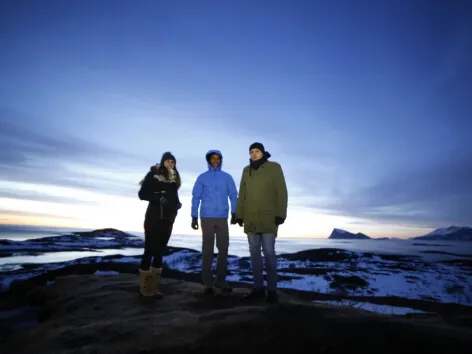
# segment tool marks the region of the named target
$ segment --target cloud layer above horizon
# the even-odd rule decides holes
[[[414,235],[435,227],[472,224],[472,145],[470,136],[472,111],[472,26],[467,19],[472,13],[470,5],[454,1],[443,5],[422,1],[411,4],[394,2],[353,4],[293,3],[276,2],[269,8],[258,2],[190,4],[144,2],[135,7],[113,2],[64,4],[53,0],[22,7],[12,2],[0,5],[8,20],[0,24],[3,36],[0,68],[0,223],[38,222],[83,227],[117,227],[140,231],[146,204],[137,199],[138,182],[167,149],[175,153],[184,184],[180,193],[185,204],[178,217],[176,232],[195,234],[190,228],[190,193],[197,175],[206,170],[205,153],[212,148],[224,151],[224,168],[239,183],[241,171],[248,161],[248,146],[255,141],[262,142],[284,169],[290,196],[289,217],[282,234],[325,237],[335,226],[378,236]]]

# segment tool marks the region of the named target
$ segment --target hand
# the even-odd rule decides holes
[[[198,225],[198,218],[194,217],[193,216],[191,225],[192,229],[197,230],[198,230],[199,226]]]
[[[243,225],[243,219],[239,218],[234,221],[238,224],[239,224],[240,227],[244,226]]]
[[[232,213],[231,218],[231,222],[230,220],[231,225],[235,225],[237,223],[236,218],[236,214],[234,213]]]
[[[179,202],[177,206],[177,210],[181,209],[182,205],[183,204]]]
[[[283,224],[285,220],[286,219],[278,216],[276,216],[275,219],[275,223],[277,226]]]

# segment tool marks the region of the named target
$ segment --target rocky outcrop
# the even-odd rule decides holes
[[[167,296],[161,300],[140,297],[138,293],[138,276],[129,274],[107,276],[87,275],[72,275],[57,278],[54,284],[35,289],[30,295],[39,315],[39,323],[5,338],[0,345],[0,353],[66,354],[74,353],[209,353],[289,352],[309,348],[312,353],[336,353],[359,352],[405,353],[405,342],[409,350],[418,353],[468,353],[472,344],[472,329],[453,327],[444,323],[438,318],[398,318],[370,313],[355,308],[315,304],[294,296],[281,293],[281,303],[268,306],[263,300],[253,304],[242,303],[239,299],[249,289],[235,289],[234,293],[226,297],[202,295],[202,285],[164,277],[161,289]]]

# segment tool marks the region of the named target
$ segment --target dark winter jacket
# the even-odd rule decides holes
[[[152,167],[141,183],[141,187],[138,193],[139,198],[149,202],[145,215],[145,228],[149,228],[155,225],[161,219],[167,220],[173,223],[181,206],[178,194],[178,183],[170,178],[166,178],[164,168],[158,165]]]
[[[265,161],[260,167],[254,168],[249,165],[244,168],[240,184],[239,195],[237,206],[236,217],[243,220],[244,224],[244,232],[263,233],[271,233],[277,235],[278,229],[276,222],[276,217],[286,219],[288,194],[284,175],[281,166],[277,162]]]

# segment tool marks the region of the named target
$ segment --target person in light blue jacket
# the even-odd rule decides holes
[[[231,288],[226,280],[227,264],[229,241],[229,233],[228,218],[231,207],[231,225],[236,224],[236,216],[235,216],[238,194],[234,180],[229,173],[222,171],[223,154],[218,150],[211,150],[206,153],[206,158],[209,170],[199,175],[193,187],[192,196],[191,214],[192,220],[191,227],[195,230],[199,229],[198,220],[200,209],[200,217],[202,233],[202,279],[205,294],[212,294],[215,290],[224,293],[231,292]],[[212,267],[214,251],[215,235],[218,252],[216,267],[216,278],[213,282]]]

